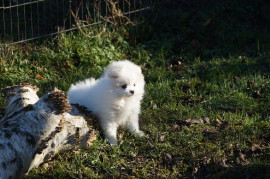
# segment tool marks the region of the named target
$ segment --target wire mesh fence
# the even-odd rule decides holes
[[[1,45],[5,46],[18,43],[26,42],[32,40],[65,32],[101,23],[105,21],[109,21],[116,16],[125,16],[129,18],[133,15],[146,10],[150,9],[153,3],[152,0],[0,0],[0,44]]]

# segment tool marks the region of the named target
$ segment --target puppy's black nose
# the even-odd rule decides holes
[[[133,94],[134,94],[134,90],[130,90],[130,93]]]

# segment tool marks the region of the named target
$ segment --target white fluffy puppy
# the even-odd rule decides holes
[[[70,103],[77,103],[86,107],[95,114],[99,118],[99,122],[108,141],[112,144],[117,144],[117,130],[118,126],[126,127],[130,132],[134,132],[136,136],[142,136],[144,135],[143,131],[139,130],[139,120],[138,116],[140,112],[140,103],[144,94],[144,87],[145,83],[141,68],[135,64],[127,60],[117,61],[110,64],[104,71],[102,77],[97,80],[93,78],[87,79],[84,81],[79,82],[71,86],[68,92],[68,96]]]

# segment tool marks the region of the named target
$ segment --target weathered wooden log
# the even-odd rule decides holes
[[[40,165],[41,163],[50,159],[60,150],[62,150],[79,147],[87,147],[91,145],[96,136],[96,131],[91,127],[93,120],[87,116],[87,112],[84,108],[77,106],[71,106],[63,92],[55,88],[55,89],[39,99],[36,93],[39,89],[34,86],[29,84],[22,84],[15,86],[9,87],[3,90],[4,95],[7,97],[6,103],[7,102],[4,116],[0,121],[0,179],[17,178],[31,170],[31,169]]]

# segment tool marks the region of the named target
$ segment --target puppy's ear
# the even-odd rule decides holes
[[[113,79],[117,79],[119,76],[119,70],[107,70],[107,73],[106,73],[109,78]]]
[[[116,75],[111,75],[110,74],[109,78],[115,79],[119,77]]]
[[[141,67],[136,65],[137,66],[134,66],[133,70],[134,69],[136,73],[141,74],[142,74],[142,71]]]

